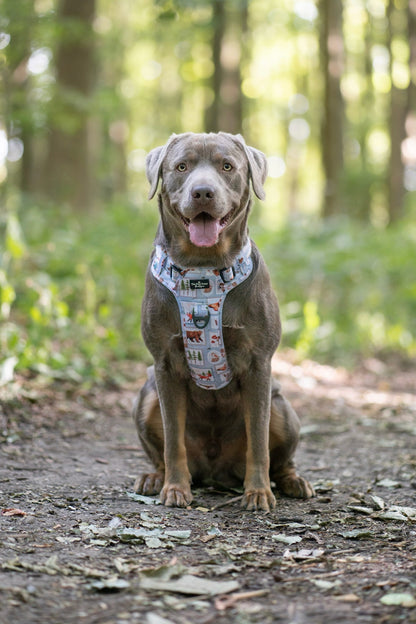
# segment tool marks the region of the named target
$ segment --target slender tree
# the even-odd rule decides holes
[[[31,53],[31,47],[34,30],[38,20],[31,0],[23,0],[17,3],[12,0],[1,0],[0,5],[0,12],[7,25],[7,36],[11,39],[5,49],[5,55],[0,70],[1,95],[0,102],[0,118],[3,122],[8,139],[20,139],[23,144],[23,151],[20,170],[13,182],[26,192],[33,190],[34,172],[34,159],[32,146],[34,130],[33,107],[30,98],[30,75],[28,69],[28,63]]]
[[[210,86],[213,93],[213,99],[205,114],[205,130],[217,132],[221,130],[233,133],[239,133],[242,129],[243,107],[243,98],[241,90],[241,60],[243,53],[243,47],[244,35],[247,29],[248,0],[213,0],[213,26],[212,51],[214,70]]]
[[[398,21],[394,19],[394,13],[399,10],[395,7],[394,0],[390,0],[388,7],[388,21],[389,25],[388,34],[388,41],[390,53],[391,92],[390,107],[389,131],[390,137],[390,156],[388,174],[388,209],[390,222],[395,222],[402,216],[404,195],[404,165],[402,157],[401,148],[406,135],[405,129],[405,125],[407,113],[408,95],[405,89],[397,87],[394,81],[393,70],[393,54],[392,43],[395,35],[394,26]]]
[[[406,129],[408,135],[416,139],[416,0],[409,0],[407,17],[408,25],[409,55],[409,67],[410,79],[407,91],[407,106]]]
[[[343,58],[344,52],[342,27],[343,21],[341,0],[320,0],[321,42],[321,49],[322,69],[324,76],[324,105],[321,130],[322,134],[322,156],[325,178],[325,184],[323,204],[323,213],[325,217],[341,212],[340,181],[344,163],[343,156],[344,106],[340,87],[340,83],[343,67]]]
[[[58,24],[61,34],[55,60],[57,89],[56,99],[52,114],[44,184],[45,189],[50,197],[57,201],[66,201],[74,208],[80,210],[88,209],[92,205],[94,180],[91,143],[90,108],[90,98],[93,92],[95,72],[93,20],[95,15],[95,0],[61,0],[58,6]]]
[[[415,114],[416,112],[416,0],[409,0],[407,20],[408,22],[408,35],[410,52],[409,57],[410,80],[408,90],[408,112]]]

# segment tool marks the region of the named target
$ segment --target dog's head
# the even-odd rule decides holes
[[[147,176],[151,186],[149,198],[153,197],[157,191],[159,180],[162,180],[161,194],[162,198],[161,207],[167,214],[162,214],[170,229],[196,247],[213,247],[232,227],[249,210],[250,182],[257,197],[264,199],[263,185],[267,174],[267,163],[265,155],[258,150],[246,145],[242,136],[221,133],[199,134],[188,133],[177,135],[172,135],[166,145],[154,149],[147,155],[146,166]]]

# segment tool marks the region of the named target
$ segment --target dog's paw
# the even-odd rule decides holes
[[[140,475],[136,480],[134,486],[134,491],[139,494],[150,496],[155,495],[160,493],[162,489],[164,481],[164,476],[163,472],[157,472]]]
[[[160,495],[161,502],[168,507],[186,507],[192,503],[193,497],[189,486],[182,486],[175,484],[166,484],[162,489]]]
[[[254,511],[258,510],[269,511],[276,506],[276,500],[270,488],[258,488],[260,489],[250,490],[245,492],[243,498],[241,505],[243,508],[249,511]]]
[[[288,476],[281,479],[277,484],[278,490],[283,494],[289,497],[296,498],[307,499],[311,498],[315,496],[315,492],[312,485],[304,478],[296,474],[292,476]]]

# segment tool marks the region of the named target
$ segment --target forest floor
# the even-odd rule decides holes
[[[318,496],[305,502],[281,497],[272,513],[241,511],[237,492],[221,492],[210,489],[195,490],[191,509],[170,509],[159,505],[157,500],[134,497],[131,491],[135,476],[148,465],[138,442],[130,414],[131,403],[145,371],[143,366],[124,371],[124,383],[86,389],[64,381],[42,386],[41,379],[22,378],[0,389],[0,624],[165,624],[256,623],[315,624],[416,622],[416,395],[415,370],[409,363],[368,360],[354,373],[308,361],[296,366],[287,353],[274,360],[274,368],[286,393],[302,417],[303,433],[296,461],[300,470],[314,485]]]

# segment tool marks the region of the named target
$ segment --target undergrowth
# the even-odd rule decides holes
[[[416,353],[416,282],[414,278],[415,262],[416,223],[408,221],[380,230],[353,220],[339,218],[325,221],[300,219],[289,224],[274,237],[268,233],[257,237],[280,299],[283,322],[284,345],[296,348],[300,357],[311,356],[331,363],[353,365],[362,357],[394,351],[413,357]]]
[[[157,211],[148,204],[137,207],[122,202],[104,207],[99,213],[75,215],[56,208],[20,202],[18,207],[10,207],[0,218],[0,384],[12,378],[14,369],[28,369],[54,377],[69,377],[77,380],[100,379],[112,375],[112,362],[119,360],[149,360],[140,335],[140,305],[144,287],[144,277],[158,218]],[[406,221],[382,231],[347,219],[323,221],[302,218],[290,222],[280,231],[266,231],[255,223],[251,232],[266,259],[281,306],[284,337],[283,346],[295,348],[300,357],[317,357],[322,361],[347,364],[382,350],[400,351],[410,357],[416,354],[416,291],[414,251],[416,240],[416,225]]]

